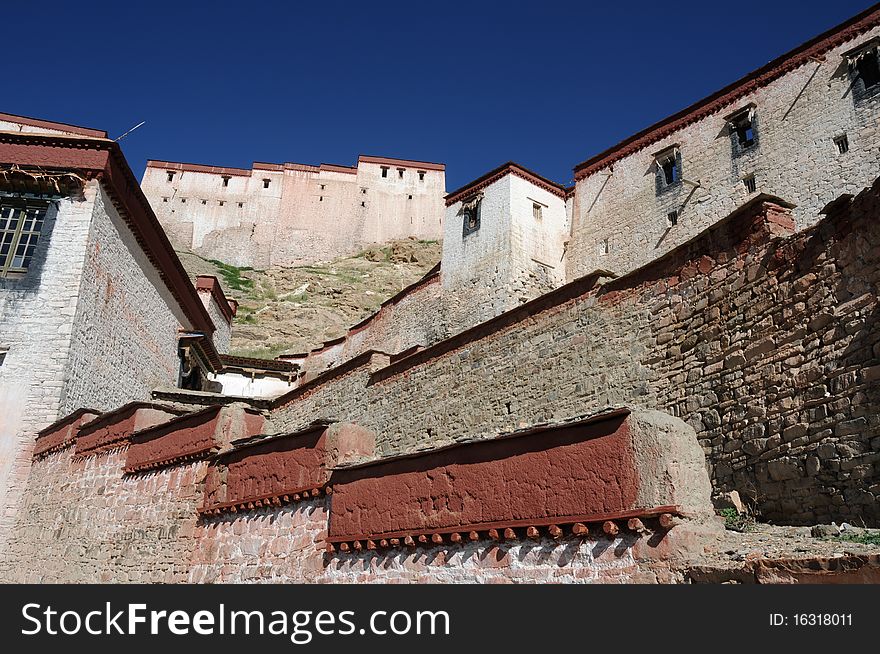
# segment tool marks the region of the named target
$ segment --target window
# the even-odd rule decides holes
[[[228,187],[230,179],[230,177],[228,176],[223,176],[222,179],[222,186],[224,187]]]
[[[186,203],[186,198],[181,198],[181,203]]]
[[[425,171],[418,171],[419,181],[424,181],[425,173]]]
[[[325,188],[325,184],[321,184],[320,187],[321,190],[324,190]]]
[[[173,182],[175,174],[173,171],[168,171],[167,174],[167,182]]]
[[[319,196],[319,201],[322,202],[323,200],[323,196]]]
[[[207,201],[206,199],[202,199],[201,202],[202,205],[206,205]]]
[[[682,178],[682,162],[680,153],[677,147],[672,147],[655,155],[657,172],[656,179],[656,190],[658,195],[679,185]]]
[[[366,188],[362,188],[361,191],[362,194],[366,194],[367,193],[367,189]]]
[[[223,206],[225,205],[225,201],[221,200],[219,202],[219,206]]]
[[[167,203],[169,200],[169,198],[167,197],[163,197],[162,200],[163,202]]]
[[[266,178],[265,178],[262,180],[263,184],[263,188],[265,189],[269,188],[270,183],[270,179]]]
[[[31,204],[17,203],[0,205],[0,277],[17,276],[26,272],[34,255],[42,229],[48,205],[44,204]]]
[[[239,208],[242,208],[243,207],[243,203],[241,202],[239,202],[238,205]]]
[[[382,166],[381,169],[381,177],[386,178],[387,178],[388,174],[388,167],[384,166]]]
[[[729,131],[731,136],[734,155],[739,154],[757,145],[757,127],[754,106],[750,106],[735,113],[728,117]]]
[[[471,234],[479,230],[480,226],[481,212],[481,196],[477,196],[470,200],[463,202],[462,207],[460,212],[463,218],[463,237]]]
[[[8,348],[0,347],[0,366],[2,366],[5,360],[6,356],[8,352]]]
[[[609,238],[604,238],[599,244],[599,255],[602,256],[608,255],[610,252],[610,242]]]
[[[362,201],[361,204],[362,207],[365,207],[365,201]]]
[[[413,196],[411,194],[409,195],[408,196],[408,200],[412,200]]]
[[[848,139],[846,133],[833,139],[836,146],[840,154],[844,154],[848,152],[849,148]]]
[[[743,184],[746,190],[749,194],[756,192],[756,182],[754,174],[749,174],[742,179]]]
[[[855,101],[874,96],[880,92],[880,37],[877,37],[848,52],[844,56],[848,61],[849,72],[852,83],[852,93]]]
[[[402,179],[404,176],[404,170],[406,170],[402,168],[398,168],[398,177]]]
[[[673,227],[677,225],[679,217],[679,210],[674,210],[667,213],[667,221],[668,227]]]
[[[533,201],[533,219],[540,221],[542,218],[542,205]]]

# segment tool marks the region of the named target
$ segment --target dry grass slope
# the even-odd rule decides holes
[[[285,352],[303,352],[318,346],[324,341],[343,336],[349,327],[375,311],[383,301],[419,279],[439,261],[441,250],[440,242],[406,239],[372,247],[355,255],[307,266],[287,267],[275,266],[266,270],[238,268],[216,261],[207,260],[188,252],[177,253],[192,278],[204,274],[218,276],[228,296],[241,302],[234,322],[231,354],[269,359]]]

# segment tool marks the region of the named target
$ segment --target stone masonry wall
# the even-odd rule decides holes
[[[861,22],[864,28],[828,51],[823,51],[766,85],[743,85],[752,90],[728,104],[716,103],[710,114],[673,131],[659,129],[657,137],[645,137],[639,149],[619,159],[590,167],[588,176],[578,179],[573,201],[573,226],[567,261],[569,281],[600,267],[624,274],[679,246],[720,219],[757,193],[773,194],[797,205],[794,214],[798,230],[813,224],[823,206],[841,194],[855,192],[872,181],[880,168],[880,94],[862,98],[850,77],[843,53],[880,34],[880,9]],[[655,187],[656,167],[654,154],[676,143],[681,154],[683,182],[659,195]],[[733,145],[725,117],[754,103],[756,145],[739,153]],[[850,149],[842,154],[833,140],[845,134]],[[742,179],[754,174],[756,190],[750,194]],[[666,214],[679,210],[678,224],[670,227]],[[600,245],[608,238],[611,251],[606,254]]]
[[[252,169],[221,168],[153,161],[148,163],[141,185],[155,212],[177,247],[234,265],[264,268],[273,265],[294,265],[330,259],[357,251],[367,244],[411,236],[434,239],[442,235],[443,199],[446,176],[442,165],[361,156],[356,167],[347,166],[255,163]]]
[[[0,279],[0,346],[9,349],[0,366],[0,537],[0,548],[15,517],[15,508],[26,483],[35,434],[61,416],[62,408],[61,392],[66,378],[68,356],[77,304],[77,294],[84,265],[86,244],[97,191],[95,186],[89,186],[83,199],[65,199],[49,204],[44,229],[28,273],[22,279]]]
[[[177,353],[178,330],[189,323],[124,224],[104,191],[100,189],[95,202],[72,335],[70,358],[67,369],[61,415],[84,406],[105,411],[134,400],[146,400],[157,386],[176,385],[179,363]]]
[[[777,205],[751,206],[647,268],[598,289],[581,280],[440,344],[387,366],[381,354],[347,364],[345,373],[284,396],[272,418],[272,430],[281,433],[302,427],[318,416],[349,420],[377,433],[379,454],[403,453],[477,437],[493,437],[521,426],[579,415],[592,408],[622,403],[668,411],[693,425],[707,455],[715,491],[736,489],[750,497],[765,519],[801,524],[836,519],[880,524],[876,498],[880,490],[876,466],[880,420],[869,408],[877,402],[880,350],[874,317],[880,272],[880,230],[877,226],[879,183],[812,229],[783,239],[777,235],[794,226]]]

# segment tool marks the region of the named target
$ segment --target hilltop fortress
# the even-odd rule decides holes
[[[276,164],[254,163],[251,170],[155,161],[148,161],[141,186],[174,245],[232,265],[264,268],[274,265],[294,265],[329,259],[357,251],[367,245],[411,236],[423,239],[438,239],[442,233],[443,201],[445,190],[445,168],[444,164],[365,156],[359,157],[356,167],[323,164],[315,166],[292,163]]]
[[[361,159],[356,173],[279,167],[274,178],[257,167],[238,176],[153,163],[140,189],[115,142],[95,130],[0,114],[2,273],[0,280],[0,489],[6,510],[0,529],[0,577],[28,581],[616,581],[683,582],[709,578],[705,560],[723,546],[713,505],[735,490],[759,519],[793,526],[835,521],[880,526],[880,304],[880,9],[876,6],[575,168],[576,186],[565,187],[511,162],[444,196],[442,263],[335,341],[269,361],[226,354],[236,306],[213,277],[190,283],[162,227],[222,249],[224,229],[260,232],[251,222],[309,208],[324,178],[347,175],[339,196],[372,195],[399,164]],[[748,560],[728,578],[760,580],[877,579],[877,554],[827,560],[790,552],[788,558]],[[279,209],[224,224],[217,216],[177,215],[177,206],[235,195],[243,210],[265,190]],[[401,190],[434,172],[432,197],[442,186],[442,170],[403,161]],[[256,240],[250,253],[274,260],[277,242]],[[403,196],[387,191],[398,224],[407,225]]]

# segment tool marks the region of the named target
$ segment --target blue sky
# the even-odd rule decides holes
[[[505,161],[514,160],[558,182],[570,183],[573,165],[729,83],[788,50],[870,6],[869,0],[765,0],[759,3],[660,0],[624,2],[438,2],[381,0],[369,2],[187,2],[163,3],[83,2],[19,2],[5,9],[4,49],[8,70],[0,95],[0,111],[107,129],[114,138],[144,119],[146,124],[122,141],[127,158],[139,178],[147,158],[246,167],[253,161],[354,164],[359,153],[446,162],[450,191]]]

